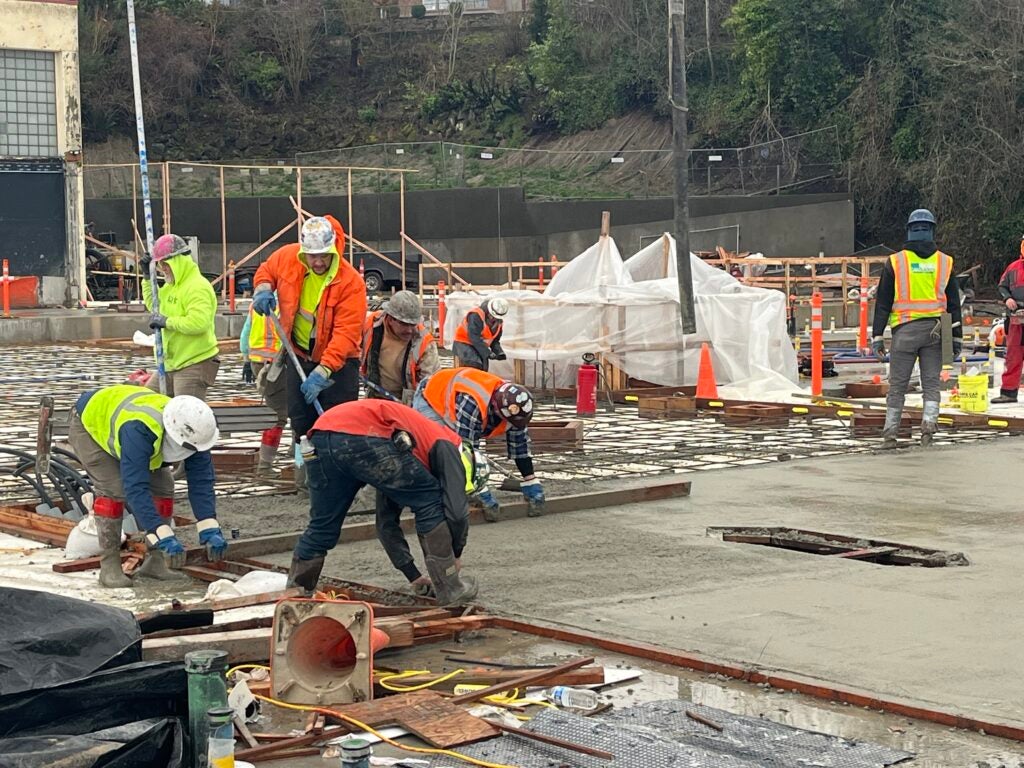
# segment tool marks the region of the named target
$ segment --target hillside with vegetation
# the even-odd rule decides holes
[[[296,153],[385,142],[445,141],[499,148],[567,146],[612,150],[667,146],[666,3],[647,0],[535,0],[527,14],[477,16],[453,7],[440,17],[398,18],[397,9],[366,0],[246,0],[226,6],[190,0],[138,0],[140,52],[148,133],[153,159],[217,160],[294,157]],[[965,265],[985,261],[993,272],[1015,253],[1024,225],[1021,113],[1024,90],[1024,0],[689,0],[687,22],[691,144],[699,147],[742,147],[827,128],[830,141],[810,153],[838,155],[856,202],[859,241],[896,243],[908,209],[925,205],[940,218],[941,242]],[[134,121],[124,5],[120,0],[81,0],[82,101],[87,145],[96,148],[133,138]]]

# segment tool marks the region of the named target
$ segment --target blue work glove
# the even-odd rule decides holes
[[[186,557],[186,553],[185,549],[178,538],[171,532],[162,537],[159,531],[148,534],[148,538],[151,546],[162,551],[166,557],[168,567],[175,569],[180,569],[185,565]],[[170,528],[162,525],[161,528],[170,531]]]
[[[886,354],[885,346],[883,337],[879,336],[874,338],[871,343],[871,350],[877,359],[882,360],[885,358]]]
[[[499,503],[491,491],[485,488],[477,494],[477,498],[483,506],[484,517],[487,522],[496,522],[499,518],[500,507]]]
[[[524,497],[528,504],[528,516],[540,516],[543,512],[545,497],[543,488],[538,478],[521,481],[521,490]]]
[[[152,329],[162,329],[166,328],[168,319],[165,315],[155,312],[151,316],[149,327]]]
[[[961,354],[962,350],[962,339],[954,337],[952,340],[952,344],[953,354],[954,358],[959,358]]]
[[[251,361],[247,361],[243,364],[242,371],[242,382],[248,384],[254,384],[256,380]]]
[[[223,560],[228,546],[220,528],[216,527],[201,531],[199,535],[200,544],[206,547],[207,555],[207,559],[212,562],[217,562]]]
[[[273,291],[269,289],[262,289],[255,292],[253,297],[252,306],[255,313],[264,316],[272,313],[277,307],[277,299]]]
[[[320,364],[311,372],[301,386],[301,391],[307,404],[313,404],[316,400],[320,392],[331,386],[334,382],[330,378],[331,374],[330,370]]]

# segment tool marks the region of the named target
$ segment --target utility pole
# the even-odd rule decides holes
[[[696,332],[689,240],[688,180],[687,103],[685,45],[685,0],[668,0],[669,25],[669,96],[672,109],[674,166],[675,175],[674,194],[674,224],[676,248],[676,260],[680,301],[680,318],[683,332],[688,335]]]

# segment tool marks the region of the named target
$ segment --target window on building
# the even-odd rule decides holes
[[[58,155],[54,54],[45,52],[0,49],[0,156],[17,157],[54,157]]]

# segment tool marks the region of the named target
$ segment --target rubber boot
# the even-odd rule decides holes
[[[887,408],[885,421],[882,433],[883,441],[882,448],[886,450],[896,449],[897,445],[897,439],[902,413],[902,409],[894,408]]]
[[[124,588],[132,586],[132,580],[122,571],[121,548],[122,522],[121,517],[115,518],[96,515],[94,518],[96,526],[98,542],[102,550],[100,562],[99,584],[103,587],[110,588]]]
[[[473,600],[479,591],[475,578],[460,573],[453,551],[451,533],[446,523],[441,523],[428,533],[419,535],[420,544],[424,554],[427,568],[436,593],[438,606],[464,605]]]
[[[293,555],[286,585],[287,588],[300,587],[310,594],[315,592],[326,558],[322,556],[307,560],[300,559]]]
[[[280,427],[263,430],[256,473],[256,477],[272,478],[277,476],[281,473],[273,468],[283,429]]]
[[[923,409],[921,425],[921,434],[920,443],[922,447],[927,447],[931,445],[934,434],[938,431],[938,424],[937,424],[940,408],[940,403],[933,401],[925,401],[923,405]]]
[[[1017,402],[1018,392],[1017,390],[1012,390],[1000,389],[1000,395],[990,401],[993,404],[1008,404]]]
[[[136,577],[146,578],[163,581],[179,581],[189,579],[188,575],[179,570],[171,569],[167,564],[165,552],[156,548],[149,550],[143,563],[135,572]]]

